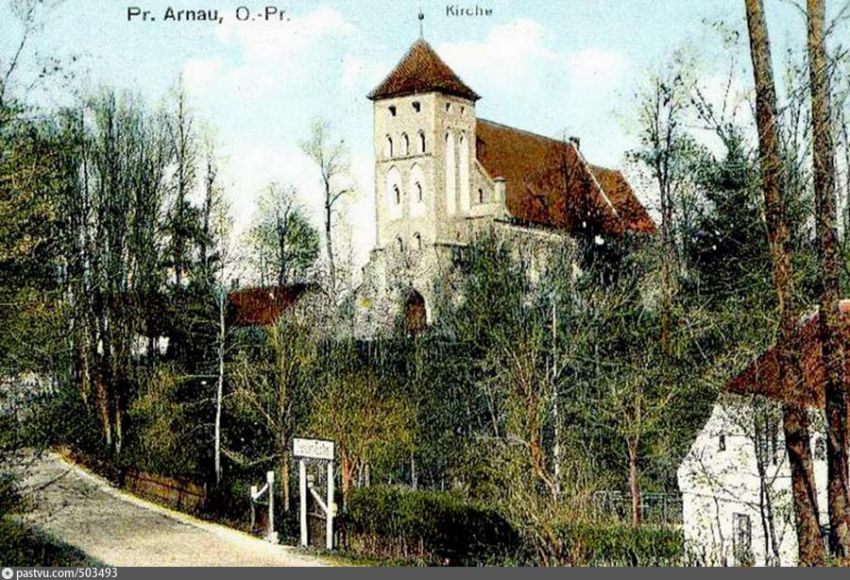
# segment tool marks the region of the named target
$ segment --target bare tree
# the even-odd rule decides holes
[[[316,165],[319,170],[323,197],[324,229],[325,246],[328,263],[328,289],[332,297],[336,297],[339,289],[336,257],[334,251],[334,213],[340,199],[354,191],[347,182],[349,169],[348,149],[342,139],[337,141],[332,134],[330,125],[327,121],[315,120],[312,126],[310,139],[302,144],[302,149]]]
[[[789,230],[785,208],[785,180],[777,134],[776,96],[769,39],[762,0],[745,0],[751,53],[756,91],[756,118],[759,136],[759,159],[768,235],[773,265],[774,284],[778,302],[780,322],[777,356],[783,390],[786,400],[783,410],[783,426],[791,470],[800,562],[805,565],[816,565],[824,562],[825,556],[818,519],[817,490],[814,478],[809,433],[808,416],[793,395],[801,383],[798,346],[795,339],[799,310],[793,294],[793,273],[789,240]]]

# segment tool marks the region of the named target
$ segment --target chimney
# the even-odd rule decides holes
[[[575,136],[570,136],[569,138],[569,142],[574,145],[577,150],[580,150],[580,138]]]

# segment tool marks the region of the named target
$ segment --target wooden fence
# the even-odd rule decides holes
[[[131,469],[127,473],[123,484],[127,490],[182,510],[189,511],[197,511],[204,507],[206,500],[206,486],[202,486],[190,481],[150,474]]]

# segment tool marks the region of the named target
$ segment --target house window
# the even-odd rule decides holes
[[[389,106],[389,111],[391,115],[391,116],[395,117],[397,113],[397,111],[396,106]]]
[[[392,158],[394,153],[393,148],[393,143],[392,138],[388,135],[386,136],[385,147],[385,153],[388,158]]]
[[[726,449],[726,438],[725,434],[720,434],[718,438],[718,450],[721,451],[725,451]]]
[[[814,456],[815,460],[819,460],[822,461],[826,460],[827,453],[826,444],[826,437],[819,437],[815,439],[815,447]]]
[[[399,252],[403,252],[404,248],[403,241],[401,238],[402,237],[398,237],[396,241],[397,245],[397,248]]]
[[[413,108],[417,113],[421,111],[421,106],[420,102],[416,101],[415,100],[412,104]]]
[[[401,194],[400,189],[398,185],[394,185],[393,188],[394,196],[394,200],[396,205],[400,205],[401,203]]]
[[[422,241],[421,236],[419,233],[415,233],[414,236],[414,246],[417,251],[421,251],[422,249]]]
[[[425,153],[426,148],[425,137],[424,132],[420,131],[418,137],[419,135],[419,139],[420,153]]]
[[[409,155],[410,151],[410,144],[409,139],[406,133],[402,133],[402,137],[403,155]]]
[[[460,114],[463,115],[465,112],[465,107],[461,106],[460,110]]]
[[[752,532],[750,516],[746,514],[733,513],[733,551],[737,566],[747,566],[753,564],[752,544]]]
[[[446,112],[450,112],[451,108],[451,103],[447,102],[445,105],[445,108]]]
[[[420,183],[416,182],[414,185],[415,190],[416,194],[416,201],[418,202],[422,202],[423,200],[423,189]]]
[[[479,204],[483,204],[484,202],[484,192],[482,188],[479,188],[478,191],[478,202]]]

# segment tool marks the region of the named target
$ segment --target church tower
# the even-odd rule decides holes
[[[376,245],[386,256],[427,250],[438,246],[455,244],[461,241],[464,217],[468,215],[472,204],[473,165],[476,157],[476,121],[475,104],[479,97],[447,66],[426,41],[420,38],[411,47],[395,68],[367,97],[373,101],[374,123],[376,218]]]

